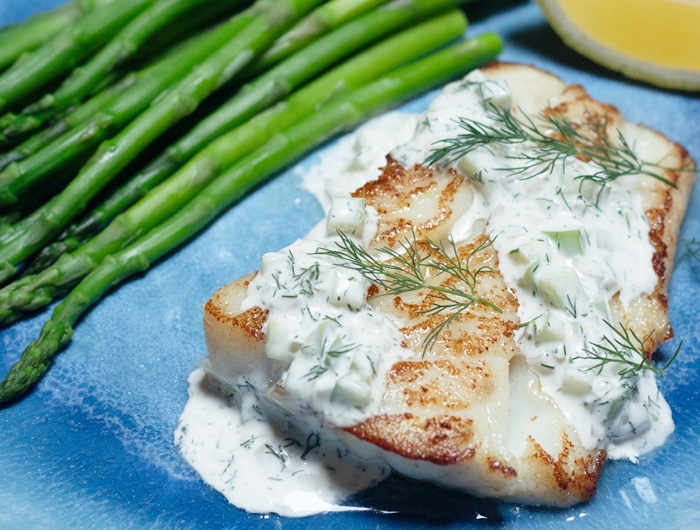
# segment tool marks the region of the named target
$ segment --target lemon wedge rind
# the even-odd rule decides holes
[[[574,21],[562,5],[567,0],[537,0],[545,16],[555,31],[567,45],[588,58],[612,70],[617,71],[630,78],[647,82],[666,88],[695,91],[700,90],[700,69],[696,61],[687,68],[659,64],[659,60],[652,60],[647,57],[638,58],[623,52],[604,42],[608,28],[597,28],[593,31],[583,23]],[[697,43],[689,50],[682,50],[687,58],[688,51],[697,53],[700,58],[700,26],[697,26]],[[683,57],[679,58],[669,51],[667,64],[690,62]],[[640,27],[635,29],[641,35],[650,28]],[[620,35],[609,35],[611,41],[620,41]],[[682,42],[684,36],[676,33],[673,38]],[[590,1],[585,3],[594,9],[597,1]],[[630,22],[621,17],[618,23],[623,24]],[[683,23],[676,30],[683,32]],[[698,2],[697,11],[700,16],[700,2]],[[656,4],[663,4],[664,0],[659,0]],[[691,39],[695,38],[691,35],[685,35]],[[670,3],[678,0],[665,0]],[[690,5],[696,0],[689,0]],[[656,32],[661,29],[655,26]],[[672,33],[674,29],[667,29]]]

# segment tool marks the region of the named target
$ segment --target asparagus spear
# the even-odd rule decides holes
[[[3,28],[0,32],[0,70],[9,66],[24,53],[33,51],[39,47],[69,25],[95,8],[105,5],[115,0],[73,0],[72,2],[64,4],[47,13],[40,13],[24,22]]]
[[[213,114],[194,127],[192,131],[171,147],[146,168],[145,172],[149,173],[153,179],[159,181],[170,175],[210,142],[239,123],[241,118],[241,100],[234,98]],[[432,14],[460,3],[463,0],[415,0],[408,2],[401,0],[396,0],[378,10],[383,13],[384,20],[399,20],[401,16],[410,17],[414,15],[420,17],[428,17]],[[264,83],[260,83],[253,88],[250,86],[245,89],[253,92],[253,97],[261,90]],[[311,46],[316,54],[316,48],[321,48],[325,45],[319,43]],[[352,31],[356,31],[354,23],[350,23],[346,26],[353,28]],[[399,15],[393,15],[392,11],[397,11]],[[367,15],[360,20],[364,21]]]
[[[207,8],[188,13],[149,37],[146,43],[142,45],[140,51],[125,61],[121,61],[117,69],[101,77],[101,81],[90,90],[88,96],[92,98],[100,95],[114,85],[159,61],[181,49],[185,44],[203,33],[207,30],[227,19],[240,8],[240,4],[250,4],[250,0],[224,0],[207,4]],[[62,111],[58,111],[51,108],[37,113],[27,114],[29,107],[24,109],[20,115],[8,113],[0,119],[0,130],[12,125],[17,128],[19,134],[6,142],[5,149],[18,141],[27,134],[34,132],[37,127],[50,123],[49,129],[36,134],[20,146],[5,154],[0,154],[0,171],[12,162],[20,160],[32,154],[66,131],[66,128],[55,128],[56,120],[62,121],[76,111],[74,106]],[[90,113],[81,112],[83,122],[112,101],[100,105],[94,104]],[[82,0],[82,2],[102,3],[115,0]],[[53,132],[44,136],[47,131]]]
[[[0,242],[10,238],[6,234],[14,230],[13,225],[19,221],[22,217],[22,212],[19,210],[9,210],[0,215]]]
[[[114,68],[136,54],[148,38],[189,11],[206,8],[206,4],[214,2],[221,4],[223,0],[159,0],[151,5],[128,24],[84,66],[76,68],[55,93],[46,95],[36,103],[28,107],[20,114],[8,114],[0,120],[2,127],[0,134],[0,146],[8,144],[18,136],[26,134],[41,127],[46,121],[54,117],[57,113],[83,101],[105,76],[114,70]],[[245,0],[227,0],[223,3],[243,4]]]
[[[193,112],[201,102],[215,90],[228,81],[297,20],[321,0],[264,0],[257,3],[248,13],[250,21],[240,33],[207,59],[111,140],[105,141],[72,182],[58,195],[50,201],[44,214],[25,234],[12,240],[0,248],[0,263],[5,271],[9,271],[41,248],[56,235],[78,214],[85,209],[87,203],[148,145],[182,118]],[[0,273],[0,281],[8,278]]]
[[[0,385],[0,401],[6,401],[20,395],[41,378],[50,365],[53,355],[70,340],[76,320],[109,290],[132,275],[147,269],[150,264],[190,238],[209,224],[218,214],[248,191],[332,135],[349,128],[378,111],[445,81],[494,57],[500,50],[500,40],[494,35],[484,35],[479,38],[464,42],[386,76],[348,96],[340,99],[287,131],[278,133],[266,144],[245,158],[199,193],[181,212],[119,253],[108,257],[91,273],[55,308],[49,321],[45,323],[39,338],[31,343]]]
[[[159,158],[136,176],[103,205],[99,207],[85,219],[68,228],[56,242],[43,249],[24,271],[31,275],[49,266],[62,254],[75,250],[115,216],[135,202],[176,170],[209,142],[265,107],[269,106],[321,70],[369,43],[402,26],[408,25],[455,4],[455,0],[442,0],[434,1],[418,0],[408,6],[403,2],[394,2],[386,7],[370,13],[342,27],[303,50],[257,80],[243,87],[238,95]],[[357,4],[357,0],[337,0],[331,3],[339,6],[344,2],[351,6]],[[452,26],[448,25],[439,35],[451,31]]]
[[[135,177],[138,185],[130,189],[147,191],[170,175],[210,142],[265,106],[272,104],[310,76],[333,61],[365,44],[371,35],[378,37],[398,27],[426,17],[459,3],[461,0],[415,0],[410,3],[400,0],[396,1],[337,30],[328,37],[320,40],[256,81],[244,87],[238,97],[232,99],[220,109],[201,123]],[[61,245],[57,245],[55,250],[60,250]]]
[[[168,76],[177,72],[184,72],[182,68],[192,66],[204,57],[201,53],[211,53],[225,42],[228,38],[247,24],[247,19],[239,19],[222,24],[216,31],[202,32],[174,46],[140,71],[128,73],[81,105],[74,109],[49,127],[35,134],[13,150],[0,155],[0,172],[11,164],[23,160],[45,148],[68,131],[85,123],[100,113],[110,113],[112,106],[126,91],[139,83],[144,83],[139,88],[135,88],[132,92],[141,94],[143,98],[135,99],[127,95],[126,99],[135,103],[136,107],[132,112],[137,113],[144,109],[162,90],[164,76]],[[14,174],[22,174],[27,172],[20,166]],[[50,167],[45,171],[51,171]]]
[[[18,146],[0,156],[0,172],[11,164],[21,161],[38,152],[71,129],[85,123],[91,118],[102,110],[110,107],[122,93],[135,84],[139,77],[143,77],[143,73],[129,73],[115,84],[97,94],[85,103],[75,109],[47,128],[35,134]]]
[[[70,70],[89,56],[110,39],[129,21],[150,5],[155,0],[118,0],[92,11],[61,32],[23,60],[18,62],[0,76],[0,111],[6,110],[31,94]]]
[[[41,216],[46,210],[47,206],[43,204],[30,214],[20,219],[12,225],[6,227],[0,235],[0,245],[5,244],[15,239],[18,235],[23,233],[31,227],[34,223],[38,222]]]
[[[79,4],[72,2],[61,6],[48,13],[41,13],[21,24],[4,29],[0,34],[0,70],[10,66],[21,54],[35,50],[47,40],[63,29],[70,23],[83,14]]]
[[[460,11],[451,11],[403,32],[379,44],[343,64],[292,95],[288,100],[260,114],[248,122],[218,139],[203,150],[178,172],[113,222],[108,228],[76,251],[59,259],[55,265],[34,276],[24,277],[0,291],[0,321],[6,324],[21,316],[23,311],[34,310],[48,303],[95,268],[106,256],[121,249],[133,239],[135,234],[144,233],[169,217],[187,203],[195,193],[238,160],[264,144],[271,136],[270,131],[283,130],[319,109],[331,99],[353,90],[463,34],[467,22]]]
[[[6,227],[10,226],[18,220],[19,220],[20,213],[16,211],[11,211],[0,216],[0,234]]]
[[[21,161],[42,149],[55,139],[70,129],[86,121],[100,110],[111,104],[116,98],[119,93],[133,83],[133,74],[129,74],[115,86],[100,94],[61,120],[42,132],[36,134],[19,146],[8,152],[0,155],[0,172],[12,163]],[[344,23],[349,19],[358,16],[363,8],[376,4],[379,0],[331,0],[329,3],[318,8],[293,29],[295,39],[303,39],[305,44],[317,36],[330,31]],[[283,59],[287,54],[291,54],[292,48],[285,46],[284,53],[276,54],[275,61]],[[277,46],[279,41],[290,38],[289,32],[273,43],[273,48]],[[253,67],[257,71],[262,71],[266,69],[259,66],[260,58]],[[300,27],[308,27],[309,35],[303,35]],[[47,170],[52,169],[39,161],[38,166]],[[323,21],[315,24],[304,21],[317,19]],[[152,171],[148,169],[154,175],[159,175],[159,171]],[[274,61],[267,60],[271,65]],[[252,77],[247,70],[247,76]],[[50,159],[56,159],[50,154]],[[15,173],[25,173],[21,170]],[[168,176],[164,173],[162,179]],[[154,180],[154,186],[159,182]],[[295,45],[293,49],[299,48]],[[145,189],[142,185],[138,187]],[[26,118],[31,119],[31,115]]]
[[[138,74],[133,87],[125,93],[123,98],[114,106],[94,117],[86,126],[79,128],[75,134],[66,136],[69,145],[70,140],[77,139],[77,144],[67,162],[59,157],[64,153],[63,147],[67,142],[58,141],[42,152],[37,163],[54,164],[65,171],[65,166],[71,159],[97,144],[99,140],[111,131],[110,125],[119,124],[119,120],[125,120],[142,108],[147,107],[151,99],[156,97],[164,87],[163,83],[167,83],[220,47],[231,37],[247,25],[249,21],[246,16],[232,19],[213,32],[193,38],[156,65]],[[44,204],[29,216],[13,225],[5,228],[0,235],[0,247],[26,233],[35,223],[39,222],[48,208],[48,204]],[[20,174],[32,168],[25,163],[12,165],[8,171]],[[12,268],[3,267],[0,275],[11,274]]]
[[[332,0],[318,8],[275,42],[256,63],[254,72],[260,72],[280,62],[305,46],[316,38],[361,15],[380,5],[385,4],[389,0]]]
[[[18,195],[30,188],[35,184],[63,169],[72,160],[92,151],[103,139],[112,135],[123,127],[137,115],[147,109],[153,100],[171,85],[183,77],[202,61],[222,47],[228,40],[237,35],[250,23],[251,15],[247,14],[233,18],[215,30],[189,42],[178,51],[166,57],[152,66],[138,73],[134,83],[108,107],[93,115],[79,127],[69,130],[34,155],[24,160],[10,165],[0,173],[0,204],[11,204],[16,201]]]

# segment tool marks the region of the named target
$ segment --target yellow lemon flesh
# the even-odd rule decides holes
[[[553,28],[568,45],[595,61],[630,77],[670,88],[689,90],[700,90],[700,0],[537,0]]]

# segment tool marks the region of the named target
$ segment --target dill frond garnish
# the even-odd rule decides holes
[[[287,257],[291,271],[291,276],[294,283],[291,285],[284,284],[280,278],[282,274],[281,271],[277,271],[271,275],[278,290],[287,292],[281,296],[287,298],[294,298],[300,295],[313,296],[315,287],[320,277],[320,267],[318,263],[297,270],[296,261],[293,253],[289,251]]]
[[[251,437],[242,443],[239,445],[247,449],[251,448],[255,440],[255,435],[252,435]]]
[[[308,373],[303,376],[308,379],[307,380],[311,381],[316,379],[328,371],[327,367],[320,365],[315,365],[310,369]]]
[[[287,463],[286,453],[281,446],[278,446],[278,450],[276,450],[269,444],[265,444],[265,449],[266,447],[265,453],[270,454],[280,460],[283,466]]]
[[[372,256],[365,250],[357,245],[344,233],[338,232],[341,241],[336,243],[336,248],[319,248],[317,254],[330,257],[338,261],[340,266],[356,271],[376,285],[383,287],[387,291],[381,296],[393,296],[424,289],[429,291],[427,298],[430,302],[430,307],[421,313],[426,315],[449,314],[449,316],[429,332],[423,343],[423,356],[431,349],[443,331],[458,317],[476,303],[485,305],[499,312],[503,312],[498,306],[476,294],[477,278],[480,273],[494,272],[489,266],[483,266],[475,270],[471,269],[470,262],[473,257],[490,246],[491,242],[487,239],[471,252],[468,258],[463,261],[459,257],[457,247],[452,239],[447,249],[443,243],[437,244],[427,239],[420,241],[428,247],[428,252],[422,255],[415,234],[400,243],[402,248],[398,251],[385,247],[378,250],[391,260],[380,261]],[[466,290],[444,285],[433,285],[428,282],[426,275],[427,270],[434,270],[437,276],[445,274],[466,285]]]
[[[310,296],[313,296],[314,290],[314,284],[320,279],[320,267],[318,263],[313,264],[312,266],[303,268],[299,271],[296,270],[296,264],[294,256],[290,250],[287,258],[289,259],[293,279],[296,283],[289,289],[293,291],[298,290],[299,294]]]
[[[586,369],[600,374],[603,368],[609,364],[619,364],[622,368],[617,374],[624,378],[631,375],[635,375],[644,370],[649,370],[660,377],[664,377],[664,372],[675,360],[679,353],[682,346],[682,341],[673,355],[663,367],[656,366],[647,360],[646,353],[646,344],[650,339],[653,332],[642,339],[632,330],[620,325],[619,329],[604,319],[604,323],[614,332],[612,338],[605,335],[600,343],[590,343],[594,348],[584,350],[587,355],[576,357],[583,359],[591,359],[598,362]]]
[[[568,307],[564,304],[564,308],[574,319],[577,318],[577,313],[576,298],[572,301],[569,295],[567,295]]]
[[[305,460],[309,453],[314,449],[321,445],[321,441],[320,436],[316,433],[312,432],[307,438],[305,451],[300,456],[301,460]]]
[[[538,126],[533,119],[523,113],[524,118],[518,118],[508,109],[503,109],[486,100],[483,105],[487,115],[494,123],[489,125],[465,118],[455,120],[462,130],[461,135],[438,142],[442,146],[432,150],[425,162],[429,165],[440,163],[447,165],[480,147],[486,147],[492,144],[512,144],[534,143],[535,147],[530,154],[509,155],[505,158],[524,162],[521,166],[505,169],[526,179],[552,172],[557,164],[565,166],[570,156],[593,162],[598,167],[594,172],[576,177],[582,181],[587,180],[602,186],[620,177],[639,174],[653,177],[675,188],[675,184],[659,173],[664,170],[677,170],[642,160],[635,153],[618,129],[617,145],[609,138],[606,127],[608,120],[604,117],[594,118],[579,126],[557,112],[541,112],[536,119],[543,124]]]
[[[332,357],[339,357],[348,353],[359,347],[355,344],[350,344],[344,345],[340,344],[336,345],[334,343],[326,352],[325,350],[325,355]]]

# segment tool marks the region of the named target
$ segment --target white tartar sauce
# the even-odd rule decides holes
[[[449,165],[476,183],[473,205],[454,226],[452,237],[459,242],[486,230],[498,254],[500,271],[518,299],[521,327],[516,338],[520,350],[540,379],[543,390],[556,402],[587,448],[606,447],[609,457],[633,459],[661,445],[674,429],[670,409],[658,390],[654,374],[645,369],[619,375],[624,365],[609,363],[602,365],[587,352],[601,352],[596,344],[608,346],[606,338],[614,342],[620,338],[606,323],[612,321],[609,301],[617,292],[624,306],[642,294],[653,292],[658,280],[652,265],[653,249],[648,237],[649,227],[642,204],[642,195],[634,190],[636,177],[620,177],[601,188],[599,184],[575,178],[597,171],[596,165],[567,156],[565,165],[558,162],[540,174],[535,171],[518,172],[533,152],[534,143],[492,144],[478,148]],[[487,125],[495,123],[485,106],[487,102],[503,109],[511,109],[511,93],[506,83],[488,80],[477,70],[460,82],[448,85],[421,118],[414,137],[391,154],[406,167],[425,162],[432,150],[463,132],[455,118],[462,117]]]
[[[397,324],[365,303],[370,282],[356,272],[338,265],[336,258],[322,255],[318,251],[335,248],[342,232],[361,248],[367,248],[377,229],[377,213],[362,200],[349,197],[333,197],[327,217],[306,236],[281,251],[263,255],[260,270],[250,284],[241,310],[259,306],[269,312],[263,330],[266,336],[265,353],[279,365],[281,377],[271,389],[268,374],[252,373],[222,384],[204,374],[212,369],[206,360],[190,377],[190,398],[181,418],[174,438],[183,455],[208,484],[224,494],[235,505],[251,512],[299,516],[322,512],[359,509],[340,505],[341,500],[380,481],[390,473],[387,465],[355,456],[337,439],[329,428],[351,426],[378,412],[387,371],[394,363],[414,356],[413,352],[402,346],[403,337]]]
[[[353,493],[370,487],[388,476],[389,468],[380,462],[361,459],[352,454],[320,424],[312,429],[264,400],[258,399],[250,383],[244,380],[234,389],[220,382],[199,368],[189,376],[189,399],[179,421],[174,440],[184,457],[208,485],[220,492],[234,505],[253,513],[275,513],[289,517],[299,517],[325,512],[363,509],[337,504]]]
[[[200,369],[190,375],[190,397],[174,437],[184,457],[212,487],[223,493],[232,504],[252,512],[297,516],[352,508],[338,506],[342,499],[389,476],[387,466],[352,455],[325,426],[348,427],[377,412],[387,371],[394,362],[415,356],[402,345],[398,324],[366,305],[367,280],[317,250],[334,246],[340,230],[365,249],[376,232],[376,212],[348,194],[378,175],[387,151],[406,167],[424,163],[430,152],[444,140],[457,137],[461,132],[455,118],[462,117],[489,125],[493,119],[485,110],[486,101],[509,110],[512,98],[507,84],[489,81],[478,71],[447,87],[422,116],[393,113],[372,121],[330,148],[303,182],[317,197],[329,214],[307,237],[262,258],[261,270],[250,285],[242,309],[258,306],[270,311],[265,327],[267,356],[275,360],[282,375],[273,390],[265,380],[245,379],[220,384]],[[674,428],[670,410],[648,369],[619,374],[620,364],[611,363],[600,365],[587,354],[616,333],[604,323],[611,321],[610,298],[618,292],[623,305],[645,293],[651,293],[656,285],[648,223],[632,177],[618,179],[601,188],[575,178],[595,171],[595,167],[571,157],[542,174],[514,172],[535,146],[527,142],[515,145],[490,144],[451,162],[450,166],[474,182],[475,198],[471,209],[456,223],[451,236],[458,244],[485,232],[492,238],[504,279],[518,298],[521,326],[515,339],[544,390],[556,403],[588,449],[607,448],[609,458],[635,458],[662,444]]]
[[[293,414],[305,409],[311,414],[321,414],[327,424],[340,427],[351,426],[377,412],[383,394],[386,371],[396,362],[413,357],[413,352],[402,346],[403,336],[396,323],[367,304],[366,297],[370,283],[359,272],[340,266],[334,258],[318,254],[322,249],[333,249],[340,240],[338,231],[342,231],[360,247],[367,248],[376,233],[377,213],[361,199],[334,197],[326,218],[306,236],[281,251],[265,254],[262,259],[260,271],[251,282],[241,310],[260,307],[270,312],[264,327],[267,356],[279,362],[285,370],[277,386],[284,389],[285,399],[280,401],[282,407],[293,407]]]

